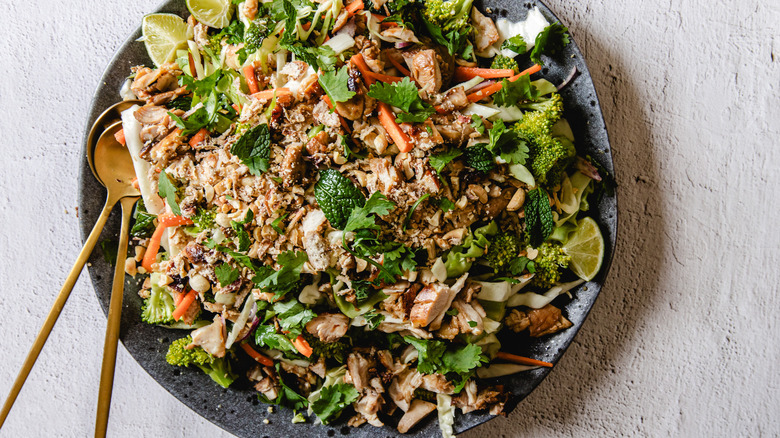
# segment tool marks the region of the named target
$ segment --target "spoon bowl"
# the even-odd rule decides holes
[[[134,105],[144,105],[145,101],[137,99],[121,101],[109,107],[97,117],[90,130],[87,136],[86,146],[87,156],[87,160],[94,176],[99,179],[95,168],[93,155],[98,141],[103,133],[110,127],[114,126],[117,122],[121,121],[121,113]]]

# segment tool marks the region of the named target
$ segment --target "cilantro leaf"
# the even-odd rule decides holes
[[[271,144],[269,126],[264,122],[246,131],[231,147],[231,153],[239,158],[243,164],[247,166],[252,174],[258,176],[267,171],[269,167],[270,152],[271,150],[270,145]]]
[[[312,410],[322,422],[324,424],[328,424],[332,421],[338,418],[344,408],[355,402],[359,396],[357,389],[352,385],[345,383],[338,383],[338,384],[327,386],[323,386],[320,392],[320,397],[310,405]]]
[[[451,30],[444,35],[441,27],[429,21],[425,17],[421,17],[426,28],[433,39],[439,44],[447,48],[448,52],[452,55],[459,55],[464,59],[471,59],[473,52],[473,47],[468,37],[472,30],[472,26],[464,26],[460,28]]]
[[[436,170],[437,174],[440,174],[446,165],[454,159],[458,157],[462,154],[461,150],[454,148],[443,153],[429,156],[429,164]]]
[[[487,147],[494,153],[498,153],[505,162],[510,163],[515,163],[524,165],[528,157],[529,149],[525,140],[521,138],[517,132],[513,130],[507,130],[502,120],[498,119],[489,131],[490,143]]]
[[[258,270],[258,266],[257,268],[250,257],[244,254],[234,251],[226,246],[217,244],[217,243],[210,239],[207,242],[206,246],[211,249],[215,249],[228,255],[235,261],[240,265],[249,269],[255,272],[259,271]]]
[[[301,334],[306,323],[313,319],[317,315],[311,310],[306,308],[296,299],[292,299],[285,302],[276,301],[272,307],[274,313],[279,322],[280,328],[287,333],[287,337],[296,337]]]
[[[215,274],[219,283],[222,288],[234,282],[238,279],[240,273],[238,269],[234,268],[227,263],[223,263],[222,265],[215,267]]]
[[[471,125],[480,135],[484,135],[486,129],[484,123],[482,119],[479,115],[473,114],[472,114],[471,118],[472,120]]]
[[[376,330],[380,324],[384,321],[385,315],[374,310],[370,312],[363,314],[363,316],[367,323],[369,330]]]
[[[555,23],[548,26],[536,36],[535,44],[530,54],[530,58],[535,64],[542,65],[541,55],[544,54],[548,56],[556,54],[564,48],[570,41],[568,33],[568,28],[560,23]]]
[[[334,169],[325,169],[320,172],[320,178],[315,187],[315,197],[319,206],[323,211],[327,219],[334,228],[343,229],[352,212],[355,208],[364,206],[366,202],[364,195],[350,180]]]
[[[288,386],[281,377],[278,382],[281,387],[277,396],[274,400],[269,400],[263,393],[258,393],[258,399],[264,403],[285,406],[294,410],[300,410],[308,407],[308,400]],[[277,362],[275,366],[277,376],[282,376],[279,363]]]
[[[275,327],[270,325],[259,325],[255,332],[255,341],[257,345],[262,347],[265,346],[272,349],[291,352],[297,352],[297,349],[293,345],[289,338],[283,334],[277,332]]]
[[[462,375],[470,373],[474,369],[480,366],[483,362],[487,362],[487,359],[484,355],[481,348],[475,344],[469,344],[460,348],[449,350],[443,354],[441,359],[444,370],[455,372]]]
[[[454,209],[455,205],[454,203],[447,198],[441,198],[439,201],[439,206],[441,210],[445,213]]]
[[[493,95],[493,102],[499,106],[511,106],[516,105],[521,102],[530,101],[536,101],[539,97],[539,92],[531,82],[528,74],[520,76],[516,81],[510,81],[504,78],[501,83],[502,85],[501,89]]]
[[[435,111],[433,107],[421,99],[416,84],[406,77],[403,80],[395,83],[386,83],[379,81],[371,85],[367,95],[402,110],[402,112],[396,115],[398,123],[422,123],[432,115]]]
[[[441,358],[446,350],[446,344],[441,341],[430,341],[410,336],[403,336],[405,341],[415,347],[418,352],[417,370],[421,373],[426,374],[436,373],[441,367]]]
[[[542,244],[552,232],[554,228],[554,222],[548,196],[546,192],[541,187],[528,192],[524,210],[526,225],[526,230],[529,234],[531,246],[536,247]]]
[[[133,237],[145,238],[149,237],[153,234],[155,227],[153,222],[157,216],[150,213],[146,210],[143,200],[139,200],[136,206],[134,217],[135,221],[130,233]]]
[[[176,200],[177,188],[173,184],[164,169],[160,174],[158,180],[158,193],[160,197],[165,198],[167,204],[175,215],[181,216],[181,210]]]
[[[500,48],[502,50],[507,49],[517,54],[524,54],[527,50],[527,45],[522,36],[520,35],[516,35],[507,39],[503,42]]]
[[[363,207],[358,207],[352,210],[343,230],[346,232],[361,229],[373,229],[377,230],[381,228],[376,223],[373,214],[380,216],[386,215],[395,208],[395,204],[387,199],[381,192],[377,191],[372,194]]]
[[[269,292],[274,292],[276,297],[280,297],[297,287],[303,265],[308,259],[306,253],[301,251],[286,251],[277,256],[277,263],[281,266],[279,270],[275,270],[269,267],[262,270],[256,270],[257,274],[252,279],[257,287]]]
[[[285,211],[285,213],[278,217],[272,221],[271,226],[278,234],[283,235],[286,231],[280,227],[280,226],[289,213]]]
[[[331,100],[333,104],[340,102],[346,102],[356,94],[354,91],[349,90],[348,85],[349,76],[348,72],[348,68],[345,66],[337,71],[327,71],[320,75],[318,81]]]
[[[239,243],[236,249],[240,252],[244,252],[248,250],[251,243],[251,239],[248,233],[243,226],[244,225],[252,222],[254,218],[254,214],[252,210],[248,209],[244,219],[241,221],[231,221],[231,227],[235,232],[239,240]]]

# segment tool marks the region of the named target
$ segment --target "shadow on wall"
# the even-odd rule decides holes
[[[618,238],[611,271],[586,323],[553,371],[532,394],[525,399],[507,419],[501,418],[462,434],[462,438],[479,438],[485,436],[539,436],[545,430],[555,429],[564,432],[567,424],[581,423],[588,405],[594,405],[593,394],[594,388],[615,384],[607,377],[617,371],[616,363],[626,363],[635,360],[624,357],[635,354],[627,340],[635,338],[642,329],[644,318],[653,310],[663,263],[662,257],[666,234],[661,192],[659,186],[659,165],[647,115],[642,107],[636,87],[618,53],[613,53],[607,45],[580,31],[576,36],[589,65],[600,101],[611,143],[618,186]],[[626,391],[622,386],[614,391]]]

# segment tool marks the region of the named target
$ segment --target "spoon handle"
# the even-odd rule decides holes
[[[31,348],[0,412],[0,429],[4,423],[12,407],[52,330],[84,266],[97,242],[116,200],[109,197],[106,202],[100,215],[97,220],[62,287]]]
[[[95,437],[105,437],[107,428],[111,399],[122,309],[125,273],[125,262],[127,253],[130,216],[133,206],[138,199],[138,196],[122,198],[120,202],[122,209],[122,219],[117,256],[109,307],[101,373],[97,410],[97,415],[95,431]]]

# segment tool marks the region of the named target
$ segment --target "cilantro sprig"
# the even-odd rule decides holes
[[[419,91],[415,83],[410,80],[407,76],[403,80],[393,83],[377,82],[371,85],[367,95],[387,104],[398,108],[402,111],[396,115],[396,122],[401,123],[421,123],[428,119],[435,111],[434,107],[422,100],[419,95]]]
[[[352,98],[356,93],[348,89],[348,82],[349,78],[348,69],[345,65],[340,70],[328,71],[319,76],[319,82],[323,89],[334,104],[338,102],[345,102]]]

